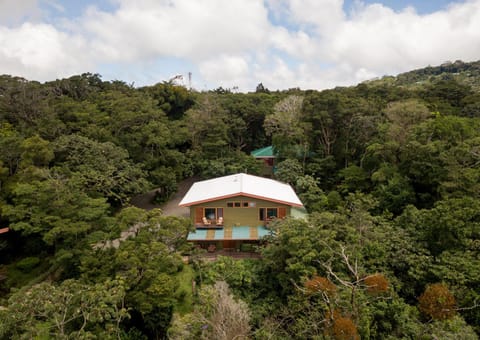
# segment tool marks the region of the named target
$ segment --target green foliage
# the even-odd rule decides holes
[[[300,199],[306,208],[311,212],[315,211],[319,211],[326,207],[327,203],[327,198],[323,192],[320,188],[316,179],[311,176],[307,175],[298,178],[296,182],[295,189],[298,194]]]
[[[220,157],[212,160],[208,159],[200,159],[197,164],[203,178],[213,178],[242,172],[257,175],[260,173],[261,165],[255,158],[238,151],[235,151],[224,157]]]
[[[289,184],[293,186],[297,183],[297,181],[303,174],[303,170],[301,164],[297,160],[293,159],[287,159],[277,164],[277,168],[275,173],[275,177],[280,181]]]
[[[372,174],[371,178],[376,187],[374,193],[375,197],[379,198],[379,208],[382,210],[386,210],[394,214],[400,214],[407,205],[415,203],[415,193],[407,177],[402,175],[396,167],[390,166],[384,163],[377,171]]]
[[[401,147],[407,140],[409,134],[414,127],[431,116],[428,108],[421,102],[415,99],[408,99],[408,100],[390,103],[385,110],[386,117],[388,121],[386,132],[386,137],[388,141],[392,141]]]
[[[438,339],[453,340],[458,339],[473,340],[478,339],[478,334],[476,334],[470,325],[466,324],[464,320],[461,317],[457,316],[452,319],[444,321],[435,321],[431,323],[425,325],[421,333],[422,339]]]
[[[7,123],[0,123],[0,159],[5,166],[7,167],[9,175],[13,175],[18,168],[21,155],[21,138],[18,132],[14,128],[11,124]]]
[[[369,188],[368,175],[362,168],[355,165],[352,165],[338,172],[343,182],[337,187],[345,194],[349,192],[360,191],[365,192]]]
[[[142,192],[146,189],[148,184],[145,180],[145,175],[139,166],[133,164],[128,158],[128,151],[118,147],[111,143],[100,143],[78,135],[71,135],[60,138],[57,142],[56,152],[58,158],[62,161],[66,171],[88,192],[92,195],[99,194],[107,198],[113,203],[124,203],[128,201],[131,196]]]
[[[108,206],[103,198],[90,198],[73,180],[69,180],[59,174],[52,171],[37,169],[33,171],[34,177],[27,183],[19,182],[13,186],[12,193],[13,204],[4,206],[1,213],[10,219],[12,229],[20,231],[25,235],[36,234],[41,235],[46,244],[66,249],[78,245],[78,238],[92,231],[106,226],[108,213]]]
[[[464,198],[462,199],[450,199],[438,202],[433,209],[428,210],[412,211],[415,216],[410,216],[406,222],[405,227],[409,229],[412,233],[416,233],[419,240],[425,243],[426,247],[434,256],[438,256],[443,252],[449,250],[467,249],[473,245],[478,238],[480,229],[480,215],[479,217],[480,207],[478,201],[470,198]]]
[[[175,85],[168,83],[159,83],[155,85],[141,88],[140,90],[145,92],[152,98],[157,101],[156,105],[172,119],[180,119],[187,110],[195,103],[191,92],[184,87]]]
[[[41,282],[47,278],[53,271],[51,260],[51,257],[46,257],[43,253],[43,257],[24,257],[27,259],[36,258],[41,261],[35,264],[36,260],[27,260],[25,264],[27,265],[25,269],[22,268],[22,263],[24,259],[12,263],[5,267],[5,272],[6,280],[2,282],[2,288],[9,289],[16,289],[16,287],[21,287]],[[5,298],[7,298],[8,294],[5,294]],[[19,262],[21,266],[18,266]]]
[[[193,304],[193,285],[195,273],[193,268],[189,265],[184,265],[181,271],[175,276],[178,287],[176,288],[175,295],[177,302],[175,305],[175,312],[181,314],[179,315],[184,315],[188,313],[192,312]]]
[[[40,263],[40,259],[37,257],[26,257],[16,263],[16,267],[22,271],[27,272],[31,270],[35,267]]]
[[[139,229],[137,236],[122,241],[117,249],[106,247],[99,247],[95,250],[85,253],[81,260],[81,275],[83,279],[89,282],[119,278],[125,283],[125,306],[132,310],[132,325],[141,330],[151,337],[160,337],[164,335],[172,317],[173,309],[175,304],[183,304],[185,297],[179,292],[177,280],[186,277],[177,273],[181,272],[183,266],[179,253],[185,243],[185,238],[189,225],[189,221],[182,218],[163,216],[160,210],[156,209],[149,212],[136,208],[126,208],[117,217],[117,222],[122,229],[128,226],[136,225]],[[142,322],[134,322],[138,318]]]
[[[202,283],[213,284],[218,281],[225,281],[236,294],[247,298],[251,293],[255,279],[254,271],[255,265],[255,260],[237,260],[227,256],[219,256],[215,262],[207,264],[204,268],[201,263],[197,264],[200,268],[197,267],[200,274]]]
[[[250,314],[248,306],[244,301],[237,299],[232,295],[228,286],[225,282],[220,281],[211,286],[204,286],[199,292],[199,302],[194,313],[175,318],[168,333],[170,339],[196,339],[200,338],[209,339],[220,339],[224,340],[236,338],[247,338],[250,334]]]
[[[480,145],[479,94],[480,64],[456,61],[362,84],[323,91],[293,89],[273,92],[260,85],[256,93],[234,93],[227,89],[198,93],[168,82],[137,89],[121,81],[102,81],[99,75],[88,73],[42,84],[17,77],[0,75],[0,227],[10,227],[11,232],[0,235],[4,259],[9,262],[2,286],[0,329],[1,338],[43,337],[108,338],[163,338],[168,335],[173,338],[222,338],[215,322],[229,322],[238,334],[259,338],[341,338],[341,330],[349,330],[352,337],[383,339],[408,338],[475,338],[473,330],[480,334],[479,292],[480,278],[479,241]],[[195,175],[207,178],[242,172],[259,174],[260,166],[248,152],[272,144],[279,151],[276,178],[292,185],[310,213],[307,220],[288,219],[269,225],[275,233],[262,248],[263,260],[244,261],[222,258],[212,263],[196,263],[194,269],[182,264],[179,254],[191,249],[185,240],[191,221],[162,215],[161,210],[145,211],[127,205],[132,196],[155,188],[162,203],[174,193],[180,180]],[[417,299],[428,285],[443,281],[455,296],[459,313],[451,319],[424,323],[416,309]],[[324,290],[305,294],[304,282],[313,278],[323,278],[336,286],[335,294],[323,294]],[[247,301],[249,309],[224,287],[207,287],[219,280],[227,282],[234,295]],[[61,327],[53,321],[61,310],[71,318]],[[196,277],[198,296],[191,295],[191,277]],[[113,285],[124,293],[112,296]],[[233,314],[243,318],[239,329]],[[124,241],[111,242],[122,235]]]
[[[7,308],[0,311],[0,336],[13,339],[34,338],[46,338],[50,337],[59,338],[90,338],[94,336],[110,339],[118,337],[121,333],[119,325],[122,320],[129,317],[128,311],[123,305],[125,290],[121,281],[109,281],[93,285],[86,285],[73,280],[66,280],[57,286],[46,282],[38,284],[12,295],[9,300]]]
[[[273,145],[280,158],[296,158],[303,159],[307,156],[309,151],[306,131],[309,129],[308,124],[304,124],[304,118],[302,113],[303,97],[296,95],[290,95],[274,105],[274,113],[265,117],[264,127],[267,136],[272,136]]]

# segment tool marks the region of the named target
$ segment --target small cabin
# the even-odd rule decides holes
[[[262,169],[262,175],[268,177],[272,177],[275,171],[275,158],[276,158],[273,146],[268,146],[263,148],[255,150],[251,152],[251,156],[252,156],[257,159],[262,161],[263,168]]]
[[[233,249],[240,250],[244,244],[258,244],[262,238],[270,234],[268,226],[274,219],[281,219],[291,215],[292,209],[296,207],[303,207],[302,203],[290,185],[271,179],[240,173],[194,183],[182,200],[179,205],[190,208],[190,217],[196,230],[189,233],[187,240],[195,243],[201,247],[209,250],[222,249]]]

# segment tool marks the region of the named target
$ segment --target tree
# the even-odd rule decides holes
[[[144,191],[147,187],[148,183],[145,179],[145,174],[139,166],[132,163],[130,159],[127,151],[109,142],[101,143],[79,135],[62,136],[56,143],[57,162],[62,162],[64,166],[64,171],[67,175],[72,176],[91,196],[101,196],[106,197],[112,204],[125,204],[133,195]]]
[[[185,118],[187,127],[190,134],[190,138],[192,149],[200,152],[209,159],[225,156],[228,144],[227,135],[227,117],[225,112],[213,95],[206,95],[200,103],[187,111]]]
[[[446,286],[440,283],[427,286],[423,294],[419,298],[419,310],[428,317],[433,319],[440,320],[450,319],[455,315],[456,303],[454,296],[450,292]]]
[[[7,123],[0,124],[0,160],[7,166],[9,171],[9,175],[12,176],[18,169],[21,157],[21,146],[22,139],[19,134],[14,128],[13,126]]]
[[[298,179],[303,175],[303,171],[302,166],[296,159],[287,159],[277,164],[277,168],[275,176],[278,180],[289,184],[293,186],[296,184]]]
[[[48,166],[50,162],[54,159],[54,153],[51,144],[47,141],[36,135],[26,139],[22,141],[21,145],[22,155],[22,165],[23,167],[31,165],[39,167],[45,166],[44,167]]]
[[[54,246],[58,249],[71,250],[81,245],[80,241],[91,231],[104,229],[108,222],[108,211],[109,207],[104,198],[92,198],[85,194],[74,180],[69,179],[54,171],[33,168],[31,172],[25,174],[27,181],[20,181],[13,185],[12,194],[12,204],[5,205],[2,209],[2,214],[9,219],[11,228],[26,236],[34,234],[40,235],[47,245]]]
[[[372,174],[371,179],[375,186],[373,194],[379,199],[379,207],[382,211],[386,210],[398,216],[408,204],[415,204],[415,192],[407,176],[403,176],[397,167],[391,164],[385,163],[379,167],[379,169]]]
[[[222,281],[218,281],[212,286],[204,286],[199,292],[199,303],[195,311],[192,316],[188,315],[181,319],[176,320],[169,332],[169,338],[174,339],[217,339],[221,340],[236,339],[247,339],[250,335],[250,313],[247,304],[241,300],[234,298],[229,289],[228,284]]]
[[[125,291],[122,281],[115,280],[91,285],[84,284],[74,280],[67,280],[58,285],[44,282],[15,293],[8,299],[8,307],[0,310],[0,336],[13,339],[36,338],[83,338],[100,337],[106,339],[119,338],[122,333],[121,322],[130,316],[124,305]]]
[[[303,101],[303,97],[296,95],[291,95],[274,105],[274,113],[265,117],[264,127],[267,136],[272,136],[273,144],[280,157],[285,158],[299,158],[304,161],[307,156],[309,151],[306,131],[307,127],[303,122],[302,109]]]
[[[431,116],[430,112],[426,105],[420,101],[415,99],[408,99],[408,100],[390,103],[385,110],[386,117],[389,123],[387,130],[387,139],[395,142],[400,146],[405,144],[410,133],[415,126]]]
[[[150,338],[158,339],[164,337],[171,321],[174,306],[178,298],[175,293],[178,284],[174,274],[180,271],[183,265],[179,253],[185,246],[185,238],[189,225],[189,219],[161,215],[161,211],[157,209],[147,212],[140,209],[131,207],[123,210],[117,217],[116,222],[121,229],[135,227],[137,231],[136,237],[123,240],[116,249],[105,242],[104,246],[99,246],[89,252],[85,252],[81,259],[81,277],[88,282],[94,282],[116,278],[121,278],[125,284],[125,305],[130,311],[131,319],[126,326],[129,329],[136,328],[140,330]]]
[[[316,211],[320,211],[326,207],[328,203],[327,198],[324,193],[320,188],[318,184],[318,180],[308,175],[298,177],[295,186],[296,191],[298,194],[300,199],[306,208],[311,212]]]
[[[477,238],[480,226],[480,206],[477,200],[470,198],[464,198],[460,199],[450,199],[438,202],[433,209],[427,210],[426,209],[420,210],[418,215],[411,225],[407,226],[411,231],[417,233],[418,239],[424,242],[432,255],[437,256],[447,250],[465,250],[471,242]]]
[[[171,119],[180,119],[187,110],[195,103],[192,94],[185,87],[167,83],[159,83],[151,86],[140,88],[140,91],[144,91],[151,97],[157,101],[157,106]]]

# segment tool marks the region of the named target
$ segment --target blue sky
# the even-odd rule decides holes
[[[380,3],[395,10],[395,11],[399,11],[409,6],[414,7],[416,11],[420,14],[428,14],[440,10],[447,8],[449,4],[462,2],[463,1],[441,0],[419,0],[413,1],[391,0],[376,1],[374,0],[366,0],[362,2],[367,4]],[[345,0],[344,3],[344,10],[348,11],[352,6],[354,2],[353,0]]]
[[[394,74],[429,65],[437,65],[449,60],[471,61],[480,59],[480,0],[449,1],[343,0],[105,0],[98,1],[53,0],[0,0],[0,74],[12,74],[35,80],[46,81],[86,72],[100,73],[105,80],[122,80],[136,86],[151,85],[182,74],[184,78],[178,82],[188,86],[187,73],[192,72],[192,86],[199,91],[220,87],[238,89],[251,92],[260,81],[269,89],[284,89],[293,87],[321,89],[355,84],[368,79]]]

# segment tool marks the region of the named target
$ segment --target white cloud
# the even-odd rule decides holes
[[[480,0],[471,0],[450,5],[446,9],[426,15],[419,15],[412,6],[398,12],[380,4],[367,4],[357,0],[351,13],[344,13],[342,0],[140,0],[111,0],[117,6],[111,13],[92,6],[74,18],[55,18],[56,26],[40,22],[46,6],[51,9],[60,3],[55,0],[0,0],[0,72],[45,80],[88,71],[102,73],[101,65],[117,65],[110,70],[135,64],[135,70],[150,70],[145,65],[154,64],[163,58],[180,58],[191,64],[185,73],[196,68],[199,74],[194,75],[195,82],[213,87],[239,86],[245,90],[253,90],[260,81],[271,89],[296,87],[309,88],[322,88],[340,85],[351,85],[368,78],[401,72],[420,67],[439,64],[447,60],[474,60],[480,57]],[[170,74],[169,70],[157,70],[157,74]],[[138,80],[152,78],[140,74]],[[61,8],[49,13],[59,15]],[[39,3],[45,5],[40,10]]]
[[[31,19],[40,18],[41,12],[38,6],[38,0],[0,0],[0,24],[5,24],[9,25],[13,24],[17,24],[25,19]]]
[[[113,13],[106,13],[92,8],[85,17],[83,23],[86,30],[94,36],[94,46],[108,58],[116,60],[133,60],[139,58],[152,58],[160,56],[172,56],[188,58],[195,61],[201,61],[222,53],[227,54],[242,53],[247,50],[261,48],[266,39],[269,26],[268,13],[262,2],[257,0],[201,0],[197,1],[183,0],[175,1],[119,1],[120,7]]]
[[[63,77],[82,72],[89,63],[87,55],[87,49],[83,40],[81,37],[74,37],[58,31],[52,25],[25,23],[19,27],[13,28],[0,27],[0,73],[4,73],[23,76],[35,79],[54,79],[58,77]]]
[[[317,32],[321,35],[333,34],[335,30],[345,19],[345,14],[343,10],[343,0],[289,0],[288,3],[291,15],[296,22],[313,25],[317,28]]]
[[[215,87],[221,86],[225,88],[231,88],[235,86],[239,87],[241,89],[245,89],[249,84],[249,67],[246,58],[238,56],[222,55],[200,63],[199,67],[199,71],[205,81]]]
[[[344,22],[333,38],[323,42],[324,47],[328,50],[328,60],[346,62],[356,70],[363,68],[379,75],[386,73],[395,73],[430,64],[438,64],[448,59],[463,59],[470,60],[480,57],[480,1],[472,1],[467,3],[451,6],[448,10],[422,16],[417,14],[412,9],[407,9],[399,13],[380,5],[365,6],[361,11],[355,13],[351,19]]]

